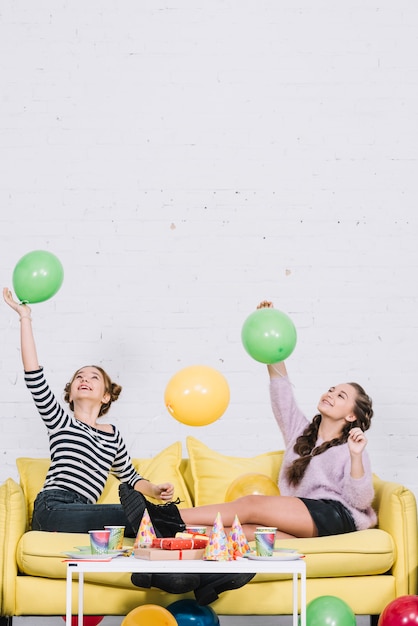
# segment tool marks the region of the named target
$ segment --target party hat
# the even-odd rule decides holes
[[[209,539],[207,543],[203,557],[204,560],[226,561],[231,559],[228,547],[228,542],[223,523],[219,511],[209,535]]]
[[[147,509],[145,508],[139,527],[137,535],[134,544],[134,549],[142,545],[152,544],[154,538],[156,538],[156,534],[153,526]]]
[[[234,521],[228,536],[229,549],[232,554],[232,558],[236,558],[238,556],[242,556],[252,551],[237,515],[235,515]]]

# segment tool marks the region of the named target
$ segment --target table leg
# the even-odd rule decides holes
[[[72,602],[72,571],[71,567],[67,567],[66,588],[66,624],[71,625]]]
[[[298,574],[294,572],[293,577],[293,626],[298,626]]]
[[[83,626],[83,618],[84,608],[83,604],[84,600],[84,572],[80,571],[79,570],[78,580],[79,584],[78,603],[78,626]]]
[[[301,617],[301,626],[306,626],[306,569],[301,575]]]

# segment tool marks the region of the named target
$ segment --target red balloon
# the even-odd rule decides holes
[[[97,626],[104,618],[104,616],[90,616],[86,615],[88,616],[83,616],[83,625],[86,626]],[[78,626],[78,615],[73,615],[71,621],[71,626]],[[62,616],[62,620],[66,621],[66,616]]]
[[[378,626],[418,626],[418,595],[405,595],[397,598],[387,605],[379,617]]]

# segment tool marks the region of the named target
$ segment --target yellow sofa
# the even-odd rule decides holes
[[[379,520],[377,528],[336,536],[310,539],[295,539],[278,542],[280,546],[296,548],[306,554],[307,572],[307,601],[322,595],[334,595],[346,601],[356,614],[378,616],[387,604],[398,596],[417,593],[417,518],[416,501],[413,493],[404,486],[375,477],[375,506]],[[61,553],[82,545],[88,545],[88,535],[80,534],[39,532],[30,530],[34,498],[42,486],[49,463],[48,459],[22,458],[17,460],[20,484],[9,478],[0,488],[0,573],[1,581],[0,604],[0,624],[11,624],[12,616],[65,615],[65,583],[66,567]],[[283,451],[273,451],[250,458],[221,455],[193,437],[187,437],[188,456],[183,458],[181,442],[174,443],[151,459],[134,459],[134,463],[142,474],[157,483],[169,479],[175,484],[176,493],[182,500],[180,507],[223,501],[229,485],[239,476],[250,473],[260,473],[277,482]],[[144,602],[166,606],[180,598],[155,589],[143,590],[132,585],[128,574],[103,575],[85,574],[85,613],[93,615],[124,615]],[[218,615],[287,615],[292,613],[291,576],[257,575],[245,588],[224,593],[212,606]],[[118,502],[118,483],[110,477],[101,501]]]

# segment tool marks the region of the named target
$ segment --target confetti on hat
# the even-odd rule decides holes
[[[236,558],[238,556],[242,556],[252,551],[237,515],[235,515],[234,521],[228,536],[228,541],[230,553],[232,553],[232,558]]]
[[[151,544],[156,537],[156,534],[153,526],[147,509],[145,509],[141,520],[136,538],[134,544],[134,549],[142,545]]]
[[[228,546],[228,541],[220,513],[218,513],[213,526],[210,532],[207,544],[203,557],[204,560],[224,561],[231,560],[230,554]]]

